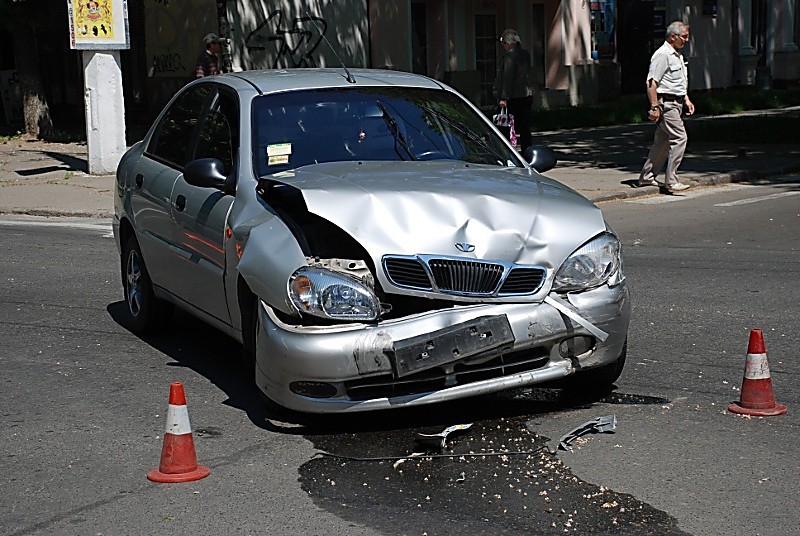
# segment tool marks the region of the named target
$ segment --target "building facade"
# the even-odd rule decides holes
[[[230,39],[222,60],[229,70],[351,66],[394,69],[425,74],[454,86],[479,106],[490,108],[496,103],[493,91],[497,62],[503,51],[496,38],[505,28],[516,28],[533,59],[532,93],[536,107],[592,104],[613,99],[622,94],[642,94],[650,55],[663,42],[666,25],[677,18],[691,24],[692,39],[683,52],[689,64],[691,91],[738,86],[797,87],[800,82],[800,0],[283,0],[127,0],[131,49],[122,51],[123,84],[128,122],[148,121],[177,89],[191,79],[204,34],[212,31]],[[56,118],[83,102],[80,52],[68,49],[67,14],[62,2],[40,0],[54,5],[52,10],[41,7],[42,21],[37,35],[44,90]],[[7,53],[0,77],[6,123],[14,117],[14,77]]]

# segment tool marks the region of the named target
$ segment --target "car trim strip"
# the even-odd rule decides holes
[[[549,295],[545,297],[544,302],[557,309],[557,310],[582,326],[598,339],[603,342],[608,338],[608,334],[579,315],[573,310],[560,298],[553,295]]]

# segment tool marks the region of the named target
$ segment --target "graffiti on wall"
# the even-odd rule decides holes
[[[328,26],[326,21],[322,18],[308,15],[294,18],[284,24],[284,13],[280,10],[275,10],[245,38],[245,46],[251,54],[269,50],[277,50],[272,65],[273,69],[283,67],[297,68],[302,67],[316,67],[317,63],[314,58],[314,54],[321,42]]]
[[[232,43],[232,70],[285,69],[303,67],[326,67],[344,64],[350,66],[365,66],[369,64],[368,29],[369,14],[366,0],[316,0],[312,3],[289,0],[228,0],[225,5]]]
[[[168,51],[153,55],[151,65],[151,72],[153,76],[166,73],[176,73],[184,75],[190,66],[184,65],[182,56],[180,52],[170,52]]]

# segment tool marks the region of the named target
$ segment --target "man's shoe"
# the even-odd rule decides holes
[[[671,194],[689,189],[691,186],[687,184],[681,183],[674,183],[672,184],[667,184],[659,185],[659,189],[660,193],[667,194]]]
[[[667,184],[666,183],[665,187],[668,191],[673,192],[677,192],[686,190],[690,188],[691,187],[690,185],[678,182],[679,183]]]
[[[654,179],[640,179],[638,182],[637,186],[639,187],[652,186],[659,186],[659,183]]]

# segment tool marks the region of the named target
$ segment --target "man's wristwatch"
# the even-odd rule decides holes
[[[659,105],[657,104],[650,106],[650,111],[653,111],[659,109]]]

